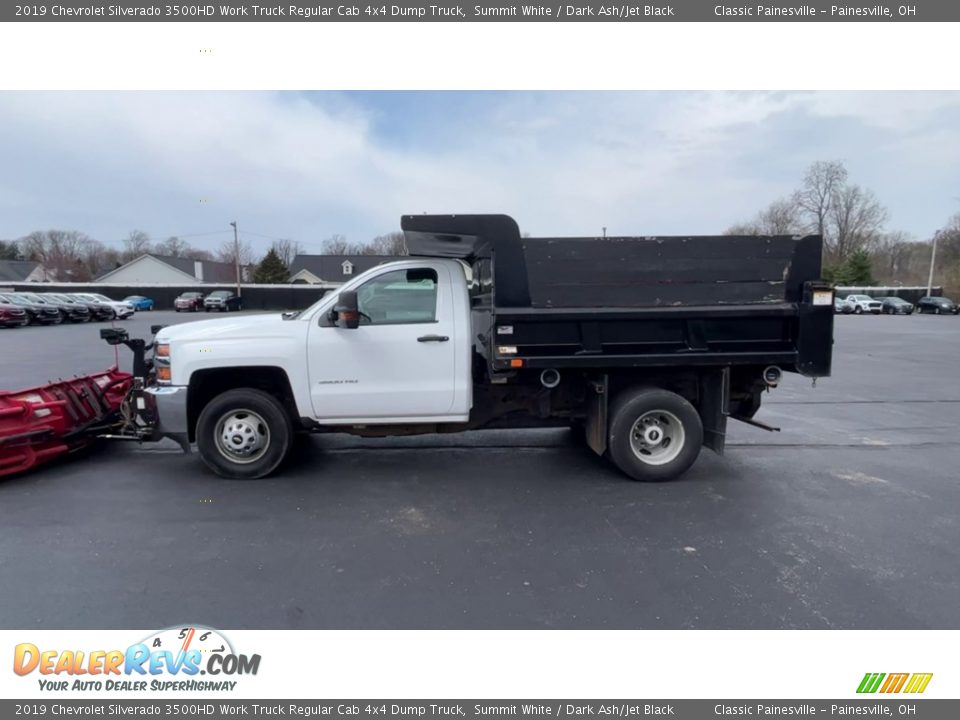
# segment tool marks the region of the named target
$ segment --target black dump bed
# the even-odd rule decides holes
[[[531,306],[545,308],[604,307],[650,307],[728,304],[780,303],[799,296],[801,289],[795,268],[799,268],[805,278],[820,276],[820,244],[816,238],[770,237],[701,237],[530,238],[522,241],[527,271]]]
[[[523,238],[514,219],[504,215],[410,215],[401,219],[410,255],[460,258],[473,268],[473,301],[477,334],[488,340],[487,358],[494,370],[509,368],[497,348],[514,345],[525,367],[666,365],[681,362],[692,364],[776,364],[813,376],[829,374],[833,317],[832,291],[820,281],[822,242],[820,236],[719,236]]]

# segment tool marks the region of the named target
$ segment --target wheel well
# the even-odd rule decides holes
[[[190,441],[195,441],[196,427],[201,411],[212,399],[229,390],[243,388],[259,389],[272,395],[281,402],[293,421],[297,422],[298,414],[289,378],[282,368],[270,366],[245,366],[202,370],[192,373],[189,385],[187,409]]]

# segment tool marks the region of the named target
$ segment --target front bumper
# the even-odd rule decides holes
[[[176,386],[154,385],[144,389],[143,394],[145,407],[140,409],[141,418],[146,422],[153,425],[155,437],[168,437],[174,439],[185,449],[189,449],[189,433],[187,407],[188,386]]]

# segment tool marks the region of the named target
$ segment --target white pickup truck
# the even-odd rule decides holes
[[[374,267],[301,312],[224,318],[158,328],[152,362],[140,362],[137,402],[140,436],[175,438],[187,449],[194,440],[203,459],[215,472],[234,478],[258,478],[275,471],[287,455],[296,432],[334,431],[379,436],[502,427],[571,426],[598,454],[607,454],[630,478],[661,481],[681,474],[694,462],[702,445],[722,453],[728,416],[752,423],[763,391],[777,384],[782,369],[813,377],[829,375],[833,316],[833,292],[821,282],[819,237],[625,238],[522,239],[515,221],[504,215],[462,216],[405,216],[402,222],[411,258]]]

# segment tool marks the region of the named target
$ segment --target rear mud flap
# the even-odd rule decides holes
[[[587,418],[585,432],[587,445],[601,457],[606,451],[607,445],[608,411],[608,375],[603,375],[601,379],[590,383],[589,388],[590,395],[587,401]]]
[[[725,447],[725,439],[728,415],[729,400],[730,368],[726,367],[718,370],[706,372],[701,375],[699,393],[700,398],[699,412],[703,428],[703,445],[719,455],[723,455]]]

